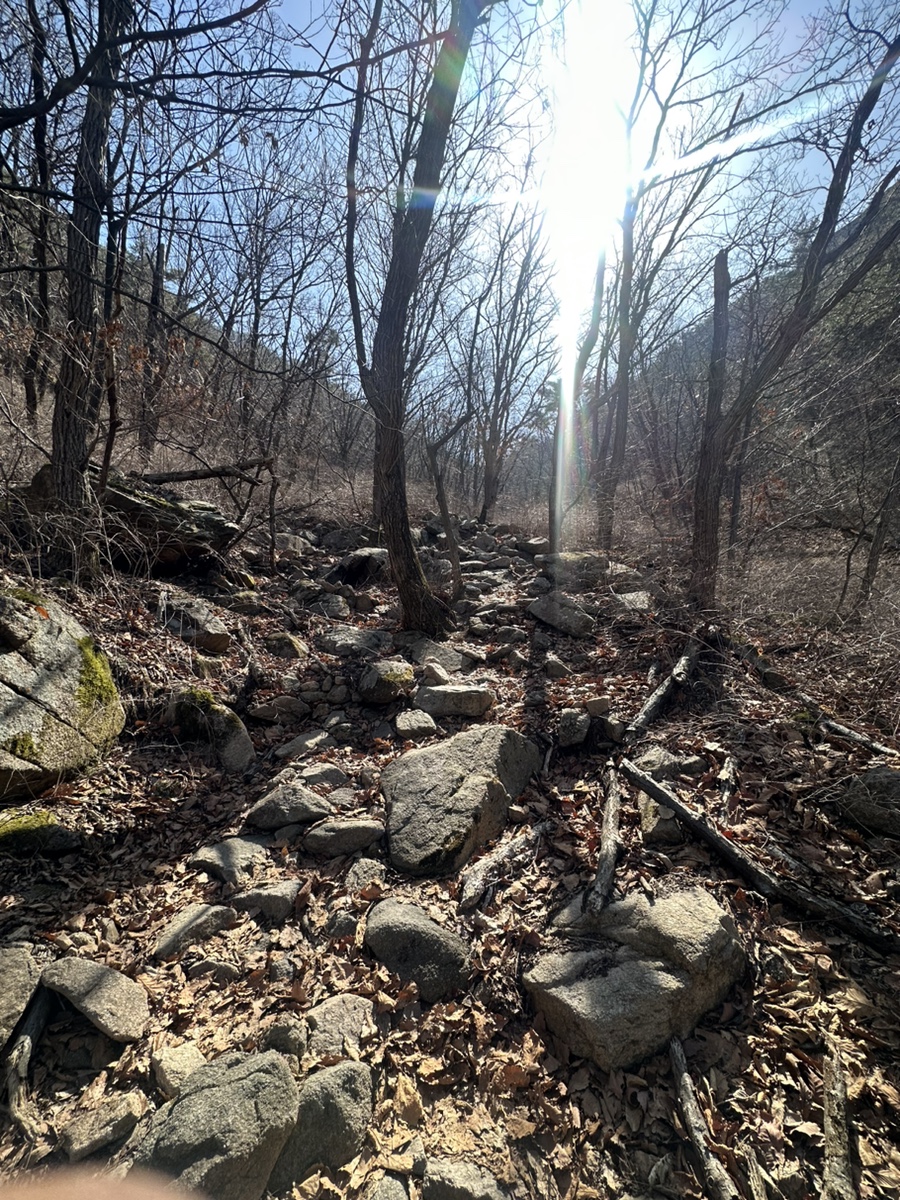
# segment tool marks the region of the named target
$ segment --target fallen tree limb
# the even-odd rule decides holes
[[[686,643],[685,650],[664,680],[651,694],[627,728],[626,733],[626,741],[632,741],[639,737],[658,716],[677,688],[686,684],[696,668],[702,646],[696,634],[692,634]]]
[[[898,755],[898,750],[851,729],[825,715],[821,707],[813,698],[797,690],[796,695],[814,714],[816,721],[823,729],[844,740],[882,754]]]
[[[55,1004],[55,998],[46,987],[38,987],[20,1024],[20,1028],[6,1057],[0,1082],[0,1100],[4,1094],[8,1095],[8,1110],[12,1120],[29,1140],[34,1140],[40,1132],[40,1127],[32,1115],[28,1092],[28,1071],[33,1050],[46,1028]]]
[[[710,1148],[710,1134],[698,1104],[689,1072],[682,1044],[679,1038],[673,1036],[669,1045],[670,1058],[681,1110],[688,1133],[699,1158],[708,1192],[715,1200],[740,1200],[740,1193],[720,1160]]]
[[[705,817],[694,811],[671,790],[653,779],[626,758],[620,762],[620,771],[651,798],[671,809],[689,831],[710,846],[764,897],[783,901],[815,918],[828,921],[867,944],[887,953],[900,953],[900,937],[880,930],[839,902],[819,895],[795,881],[775,876],[750,858],[736,843],[709,823]]]
[[[260,457],[229,464],[199,469],[165,472],[145,473],[138,476],[140,480],[152,484],[161,484],[202,480],[214,478],[235,477],[241,478],[246,482],[259,482],[244,473],[254,468],[272,466],[273,458]]]
[[[824,1148],[825,1158],[823,1178],[823,1200],[852,1200],[859,1195],[854,1183],[850,1155],[849,1120],[848,1115],[846,1082],[839,1044],[830,1036],[827,1040],[828,1048],[824,1064]]]
[[[459,908],[464,911],[473,909],[478,903],[485,892],[499,877],[505,865],[523,856],[536,847],[540,838],[546,830],[546,822],[523,830],[463,871],[460,879]]]
[[[582,909],[597,917],[607,903],[614,885],[616,864],[620,849],[619,828],[622,794],[616,769],[610,764],[604,773],[606,797],[601,826],[601,838],[596,875],[592,885],[585,891],[582,901]]]

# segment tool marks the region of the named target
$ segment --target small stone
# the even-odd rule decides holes
[[[190,644],[209,654],[219,655],[227,653],[232,643],[232,638],[221,619],[213,615],[210,609],[199,600],[166,601],[159,609],[159,620],[171,631]]]
[[[304,1021],[290,1014],[286,1014],[279,1017],[264,1033],[261,1040],[261,1047],[302,1058],[305,1053],[308,1041],[308,1029]]]
[[[565,748],[583,744],[588,734],[590,728],[591,718],[583,709],[571,708],[564,708],[560,714],[558,730],[558,743],[561,748]]]
[[[437,733],[437,726],[432,716],[424,711],[410,710],[399,713],[395,719],[395,726],[398,737],[408,740],[418,741]]]
[[[132,1092],[104,1100],[100,1108],[76,1117],[63,1129],[60,1140],[70,1162],[77,1162],[125,1138],[133,1129],[147,1108],[146,1098],[139,1092]]]
[[[185,1082],[193,1072],[206,1064],[206,1059],[195,1043],[185,1042],[177,1046],[162,1046],[151,1054],[150,1065],[157,1087],[166,1099],[172,1099],[180,1093]]]
[[[508,1195],[493,1176],[472,1164],[429,1157],[422,1183],[422,1200],[508,1200]]]
[[[153,952],[154,957],[164,959],[172,957],[186,948],[203,942],[225,929],[232,928],[237,922],[237,915],[233,908],[227,906],[196,903],[190,905],[170,921],[158,937]]]
[[[350,993],[342,993],[331,997],[307,1012],[306,1019],[310,1034],[307,1052],[317,1058],[332,1056],[357,1058],[363,1042],[376,1033],[375,1006],[371,999]]]
[[[650,612],[655,608],[653,598],[649,592],[641,590],[631,592],[613,593],[626,610],[636,612]]]
[[[423,676],[426,682],[441,686],[449,685],[453,677],[438,660],[433,658],[427,658],[423,667]]]
[[[677,845],[683,840],[680,826],[674,818],[673,811],[645,796],[639,796],[638,801],[642,838],[647,845]]]
[[[488,688],[483,686],[458,684],[419,688],[414,701],[416,707],[436,717],[458,715],[475,717],[482,715],[494,704],[494,693]]]
[[[265,646],[269,653],[276,657],[287,659],[303,660],[309,657],[309,648],[303,641],[285,630],[272,633],[265,638]]]
[[[430,1003],[464,987],[468,979],[468,949],[461,937],[435,922],[417,905],[387,900],[376,905],[369,915],[366,931],[366,943],[377,958],[402,978],[415,980],[423,1000]]]
[[[548,538],[533,538],[525,540],[517,540],[515,544],[517,551],[533,559],[536,555],[547,555],[550,551],[550,543]]]
[[[596,696],[587,698],[584,702],[584,707],[588,714],[593,717],[606,715],[610,712],[611,706],[611,700],[607,697]]]
[[[334,747],[337,743],[325,730],[319,729],[302,734],[288,742],[276,748],[274,752],[277,758],[302,757],[324,749]]]
[[[40,979],[44,986],[62,995],[95,1026],[114,1041],[126,1043],[136,1041],[142,1037],[149,1022],[149,1010],[147,993],[141,985],[117,971],[84,958],[71,957],[58,960],[45,967]]]
[[[386,1173],[377,1183],[372,1191],[366,1194],[366,1200],[409,1200],[409,1193],[407,1187],[402,1178],[397,1175]]]
[[[301,885],[298,880],[288,880],[284,882],[260,886],[231,897],[231,902],[236,910],[250,912],[257,909],[261,916],[273,925],[281,924],[293,910],[296,897]]]
[[[382,838],[384,834],[384,826],[382,822],[366,818],[344,818],[324,821],[311,829],[304,840],[303,849],[310,853],[330,857],[352,854],[360,850],[367,849]]]
[[[624,741],[627,729],[625,722],[612,715],[602,715],[594,719],[597,735],[603,740],[618,744]]]
[[[264,834],[229,838],[220,843],[201,848],[188,861],[192,868],[205,871],[213,877],[241,888],[246,886],[252,879],[256,871],[267,858],[267,852],[272,840]]]
[[[315,792],[295,779],[279,784],[252,806],[245,819],[247,824],[265,830],[279,829],[290,824],[308,824],[330,815],[334,810],[333,802]]]
[[[367,667],[360,678],[358,688],[361,699],[364,703],[382,705],[389,704],[410,691],[414,684],[414,672],[410,664],[402,660],[382,660]]]
[[[386,877],[386,868],[383,862],[369,858],[362,858],[351,864],[344,879],[344,885],[349,892],[359,891],[372,882],[383,883]]]
[[[334,788],[339,788],[349,783],[349,777],[341,768],[331,763],[317,763],[304,769],[301,774],[305,783],[310,786],[326,786]]]

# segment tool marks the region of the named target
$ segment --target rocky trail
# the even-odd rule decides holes
[[[865,669],[833,633],[778,629],[759,641],[693,622],[662,574],[584,553],[555,556],[517,529],[465,522],[459,527],[466,598],[456,606],[458,631],[441,643],[399,629],[385,555],[362,528],[300,528],[277,535],[275,553],[250,544],[202,581],[117,578],[97,596],[11,577],[0,580],[0,639],[7,666],[68,613],[108,658],[124,709],[124,731],[97,767],[46,790],[40,750],[18,726],[0,741],[0,777],[11,807],[0,811],[0,1082],[8,1107],[0,1131],[0,1169],[7,1175],[77,1160],[121,1173],[136,1164],[166,1172],[220,1200],[324,1196],[386,1200],[588,1200],[603,1197],[888,1197],[900,1195],[900,764],[896,739],[872,725]],[[421,530],[423,566],[438,581],[447,570],[444,533],[433,518]],[[91,739],[76,712],[61,713],[65,753]],[[108,742],[118,701],[99,682]],[[18,683],[15,721],[29,691]]]

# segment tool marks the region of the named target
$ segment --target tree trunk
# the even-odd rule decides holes
[[[34,263],[37,269],[34,319],[32,323],[32,334],[23,371],[23,382],[28,420],[34,426],[46,383],[46,345],[50,327],[49,276],[47,271],[50,230],[49,188],[50,184],[49,160],[47,150],[47,114],[39,114],[34,121],[33,139],[36,183],[40,193],[36,201],[38,208],[36,219],[37,225],[33,246]],[[34,99],[41,102],[45,95],[44,65],[46,57],[47,37],[38,15],[35,0],[28,0],[28,11],[32,32],[31,59],[30,69]]]
[[[67,323],[56,391],[52,433],[52,465],[56,496],[64,512],[58,549],[63,565],[73,565],[78,573],[89,577],[97,571],[96,539],[90,536],[90,489],[87,477],[88,462],[97,428],[102,385],[99,375],[98,283],[97,274],[100,232],[106,197],[104,168],[114,92],[107,84],[90,86],[82,120],[73,188],[73,205],[67,231],[67,255],[65,277],[67,289]],[[124,31],[132,12],[126,0],[111,0],[103,9],[102,39],[114,39]],[[97,78],[116,80],[122,60],[119,48],[106,50],[96,69]]]
[[[716,257],[714,269],[714,295],[713,336],[709,372],[706,411],[694,492],[694,525],[690,581],[688,588],[688,598],[699,610],[711,610],[715,606],[719,548],[720,504],[725,464],[725,445],[722,433],[722,408],[725,388],[729,317],[730,280],[726,250],[720,250]]]
[[[865,568],[858,593],[853,605],[852,616],[858,616],[864,607],[868,604],[877,574],[888,528],[900,502],[900,455],[895,462],[887,491],[879,510],[875,529],[870,546]]]

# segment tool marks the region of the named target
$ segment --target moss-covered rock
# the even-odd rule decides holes
[[[122,731],[124,714],[107,660],[84,628],[57,603],[28,588],[15,588],[0,592],[0,799],[7,801],[39,792],[93,764]]]
[[[236,772],[245,770],[255,759],[255,751],[249,733],[240,718],[217,699],[211,692],[199,687],[192,687],[183,690],[173,698],[167,712],[167,722],[178,727],[179,734],[186,740],[206,742],[211,745],[226,770]]]
[[[40,852],[50,854],[66,853],[80,846],[80,839],[75,832],[64,827],[51,812],[44,809],[29,811],[15,808],[0,813],[0,853],[22,854]]]

